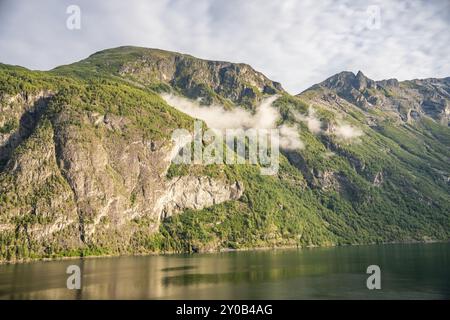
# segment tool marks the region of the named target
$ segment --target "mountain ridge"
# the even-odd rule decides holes
[[[355,75],[353,72],[344,71],[328,78],[324,81],[309,88],[298,95],[300,97],[306,95],[311,91],[326,89],[333,91],[340,97],[349,102],[356,105],[364,110],[379,108],[391,111],[395,111],[402,120],[408,121],[419,116],[420,114],[428,116],[439,122],[450,124],[450,106],[448,102],[450,98],[450,77],[442,78],[431,78],[400,81],[396,79],[391,79],[375,81],[368,78],[360,71]]]
[[[66,68],[70,74],[70,67],[94,67],[98,70],[106,70],[111,73],[137,82],[143,85],[148,85],[157,90],[168,90],[167,85],[177,90],[181,90],[183,94],[192,99],[200,99],[204,104],[219,103],[229,107],[238,104],[251,108],[261,101],[261,96],[266,93],[271,94],[285,91],[279,83],[271,80],[247,64],[222,61],[215,61],[196,58],[190,55],[157,49],[150,49],[138,47],[126,46],[117,48],[104,50],[97,52],[85,59],[70,65],[58,67],[51,71],[64,74]],[[119,61],[114,60],[117,55],[120,57]],[[108,63],[102,63],[105,59]]]

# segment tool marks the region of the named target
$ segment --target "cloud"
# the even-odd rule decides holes
[[[346,124],[341,124],[336,127],[336,128],[334,132],[338,137],[348,140],[356,138],[362,135],[363,134],[361,130],[350,125]]]
[[[279,127],[280,132],[279,130],[280,135],[279,144],[283,149],[290,150],[297,150],[302,149],[304,148],[304,144],[299,138],[298,134],[298,130],[296,128],[289,126],[283,125]]]
[[[326,132],[322,129],[323,125],[322,121],[317,117],[315,109],[313,107],[309,107],[307,115],[304,115],[294,110],[290,110],[292,114],[297,121],[305,122],[310,132],[316,134],[333,134],[342,139],[347,140],[353,140],[353,139],[363,135],[363,133],[360,129],[350,125],[346,123],[341,119],[337,120],[335,124],[331,125]],[[340,114],[337,116],[341,118]]]
[[[220,105],[201,106],[197,101],[178,96],[171,94],[161,94],[162,98],[170,105],[194,118],[205,121],[208,127],[218,131],[222,131],[228,129],[279,129],[279,144],[282,148],[288,150],[301,149],[305,146],[299,138],[298,129],[287,125],[277,126],[276,123],[280,116],[277,110],[272,105],[278,96],[269,97],[263,100],[256,108],[256,112],[253,114],[241,108],[237,108],[230,110],[226,110]]]
[[[197,101],[178,96],[171,94],[161,94],[161,97],[170,105],[192,117],[205,121],[210,128],[219,129],[236,129],[241,128],[246,129],[250,128],[261,129],[267,129],[274,128],[276,120],[280,117],[277,110],[271,106],[277,96],[273,96],[262,101],[262,103],[255,109],[257,110],[255,114],[240,108],[235,108],[231,110],[226,110],[223,106],[215,104],[208,106],[202,106]]]
[[[131,0],[126,2],[118,0],[64,0],[24,1],[2,0],[0,8],[0,62],[21,65],[35,69],[47,69],[81,59],[99,50],[122,45],[134,45],[158,48],[188,53],[203,58],[248,63],[274,80],[280,81],[289,92],[297,93],[338,72],[345,70],[354,71],[361,70],[368,76],[376,80],[388,78],[408,79],[430,77],[447,77],[450,72],[450,35],[450,4],[447,0],[425,1],[398,1],[378,0],[374,2],[358,1],[270,0],[227,1],[217,0]],[[79,5],[82,13],[80,30],[67,30],[66,25],[66,7],[73,4]],[[379,28],[367,27],[371,17],[367,10],[374,3],[380,10]]]
[[[308,115],[306,116],[303,115],[293,110],[291,111],[294,117],[297,121],[301,121],[306,122],[308,128],[310,132],[315,133],[320,133],[321,131],[322,124],[320,120],[316,117],[315,111],[311,106],[308,111]]]

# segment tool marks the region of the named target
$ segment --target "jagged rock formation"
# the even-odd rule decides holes
[[[351,72],[341,72],[314,86],[304,92],[323,90],[323,99],[331,100],[335,99],[334,94],[348,102],[357,106],[366,111],[379,109],[392,115],[396,115],[401,121],[413,121],[422,115],[428,116],[443,124],[448,125],[450,118],[450,78],[438,79],[433,78],[420,80],[415,80],[399,82],[395,79],[376,81],[369,79],[360,71],[356,75]]]

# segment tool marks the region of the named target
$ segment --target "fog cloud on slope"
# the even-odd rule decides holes
[[[279,96],[273,96],[265,99],[257,106],[254,114],[244,109],[236,108],[229,110],[225,110],[223,106],[215,104],[208,106],[202,106],[197,101],[178,96],[171,94],[161,94],[162,98],[170,105],[194,118],[205,121],[209,128],[222,131],[228,129],[279,129],[279,143],[282,148],[291,150],[304,148],[304,144],[299,138],[297,128],[284,125],[278,127],[276,124],[280,117],[279,112],[271,105]]]
[[[303,115],[298,112],[294,111],[292,111],[292,113],[297,121],[302,121],[306,123],[310,132],[315,133],[320,133],[321,131],[321,122],[316,116],[315,111],[311,106],[308,111],[308,115],[306,116]]]
[[[293,116],[297,121],[301,121],[306,123],[309,131],[315,134],[319,134],[324,132],[323,127],[322,121],[317,117],[316,112],[314,108],[310,107],[307,115],[303,115],[296,111],[292,111]],[[360,136],[364,133],[359,129],[346,123],[341,120],[338,120],[336,125],[331,127],[331,133],[335,134],[339,138],[346,140],[351,140]]]
[[[356,138],[362,135],[363,134],[361,130],[350,125],[346,124],[339,124],[336,128],[334,133],[340,138],[348,140]]]

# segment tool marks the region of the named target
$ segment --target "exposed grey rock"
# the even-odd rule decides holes
[[[149,221],[147,232],[151,234],[157,230],[161,219],[189,208],[200,209],[226,201],[239,199],[243,191],[243,184],[207,177],[187,176],[167,181],[166,174],[173,156],[180,147],[168,141],[145,140],[140,133],[123,135],[128,121],[120,116],[90,112],[69,113],[63,110],[50,119],[38,117],[28,133],[18,144],[29,143],[23,152],[12,154],[4,170],[0,192],[12,197],[19,193],[24,197],[22,205],[15,205],[12,209],[2,208],[0,227],[1,232],[14,232],[18,229],[17,219],[36,219],[43,222],[24,225],[21,235],[35,246],[34,252],[45,250],[46,242],[53,241],[70,250],[80,247],[83,243],[101,246],[108,242],[108,247],[124,248],[135,231],[134,221]],[[34,105],[32,99],[28,101],[20,97],[16,99],[24,104],[23,112],[27,114]],[[51,198],[44,197],[33,200],[40,191],[53,189]],[[34,101],[40,101],[38,96]]]
[[[379,81],[375,81],[368,78],[360,71],[355,75],[351,72],[341,72],[310,88],[304,91],[313,90],[324,89],[323,100],[329,100],[336,93],[341,98],[357,106],[366,111],[370,109],[377,108],[391,113],[397,115],[399,120],[406,122],[414,121],[423,116],[427,116],[443,124],[448,125],[450,118],[450,78],[437,79],[433,78],[399,82],[395,79],[391,79]]]
[[[48,100],[54,94],[49,91],[41,91],[34,95],[28,94],[18,94],[14,96],[7,96],[3,97],[3,103],[0,103],[0,128],[4,127],[7,124],[13,124],[8,132],[0,131],[0,172],[10,157],[13,150],[25,139],[32,133],[46,107]]]
[[[379,187],[384,182],[384,178],[383,171],[379,171],[375,176],[373,181],[373,185]]]
[[[173,179],[166,184],[166,190],[163,196],[159,199],[155,208],[156,213],[162,218],[168,217],[184,209],[199,209],[221,203],[228,200],[235,200],[240,198],[243,192],[243,186],[237,181],[233,184],[228,184],[222,181],[213,179],[208,177],[198,177],[186,176]]]

